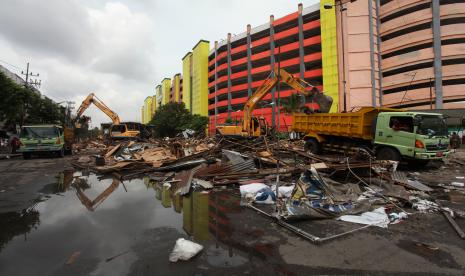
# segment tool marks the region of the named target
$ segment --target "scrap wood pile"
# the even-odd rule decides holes
[[[281,221],[289,221],[307,219],[335,219],[373,226],[387,227],[391,224],[399,223],[415,213],[434,212],[443,212],[452,225],[454,216],[461,216],[464,212],[447,205],[435,198],[444,188],[465,193],[465,189],[460,187],[428,186],[419,181],[415,175],[396,170],[399,162],[375,160],[370,152],[361,150],[349,156],[317,156],[305,151],[302,141],[278,140],[268,140],[264,137],[253,140],[234,140],[224,138],[188,139],[179,138],[153,141],[149,143],[125,142],[101,150],[100,154],[93,156],[82,156],[74,162],[75,167],[89,169],[99,174],[118,173],[122,180],[147,175],[155,182],[166,187],[174,194],[186,195],[193,189],[213,189],[219,186],[240,185],[240,193],[244,202],[250,206],[261,204],[276,204],[278,212],[272,216]],[[100,166],[95,165],[97,159],[104,160]]]

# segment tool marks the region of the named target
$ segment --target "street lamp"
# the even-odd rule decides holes
[[[324,9],[331,9],[334,7],[339,7],[340,15],[341,25],[342,51],[342,57],[343,77],[343,104],[344,104],[343,108],[343,112],[347,112],[346,95],[346,85],[345,64],[345,57],[344,50],[345,52],[344,45],[344,34],[343,15],[343,11],[347,11],[347,7],[340,1],[340,2],[333,5],[331,4],[324,4]],[[357,0],[350,0],[350,3],[352,3],[356,1]]]

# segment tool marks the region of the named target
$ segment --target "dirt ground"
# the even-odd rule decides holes
[[[398,275],[465,275],[465,240],[460,239],[441,213],[411,214],[407,220],[387,228],[370,227],[318,245],[301,238],[254,211],[242,206],[236,189],[218,190],[209,194],[194,193],[184,200],[182,206],[173,199],[166,200],[162,191],[141,179],[126,182],[118,187],[104,202],[89,209],[75,191],[59,185],[64,175],[79,176],[83,174],[72,170],[67,158],[45,158],[0,160],[0,275],[216,275],[224,273],[231,275],[310,275],[315,274]],[[431,186],[450,183],[465,175],[465,165],[447,161],[413,169],[401,167],[409,176]],[[310,233],[322,237],[358,228],[360,225],[334,220],[303,221],[295,225]],[[204,249],[198,256],[186,262],[170,263],[168,257],[176,240],[181,237],[190,238],[203,245]],[[95,198],[112,183],[111,179],[99,179],[91,174],[87,179],[88,187],[84,191],[89,198]],[[463,194],[438,192],[433,196],[452,201],[455,207],[465,210],[465,198]],[[465,219],[456,219],[460,226],[465,230]],[[465,151],[459,151],[456,156],[465,157]]]

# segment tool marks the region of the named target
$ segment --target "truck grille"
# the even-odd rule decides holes
[[[426,150],[429,151],[433,151],[446,150],[448,147],[448,145],[444,144],[439,144],[437,145],[426,145]]]

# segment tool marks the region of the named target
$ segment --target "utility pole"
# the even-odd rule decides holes
[[[34,74],[31,72],[29,72],[29,61],[27,64],[26,72],[22,71],[21,72],[22,75],[25,75],[25,87],[28,88],[29,84],[31,84],[35,86],[39,86],[39,88],[41,84],[41,80],[37,81],[37,79],[36,79],[33,81],[29,82],[29,77],[39,77],[39,73],[35,74]]]
[[[432,77],[430,77],[429,80],[429,85],[430,101],[430,110],[434,109],[433,108],[433,102],[432,98],[433,100],[432,87]]]
[[[277,92],[278,95],[277,104],[273,107],[277,106],[277,114],[278,116],[277,129],[278,134],[280,130],[280,99],[281,77],[280,73],[281,67],[281,55],[280,57],[281,51],[281,46],[277,45],[278,47],[278,74],[277,79],[278,77]],[[275,68],[271,69],[274,70],[274,69]]]

